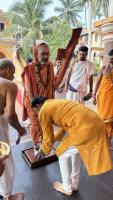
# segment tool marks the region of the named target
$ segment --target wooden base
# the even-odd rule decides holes
[[[22,156],[28,165],[31,169],[40,167],[41,166],[45,165],[58,160],[57,156],[55,154],[54,150],[52,150],[51,154],[43,159],[42,160],[38,160],[38,159],[34,157],[34,149],[33,147],[22,151]]]

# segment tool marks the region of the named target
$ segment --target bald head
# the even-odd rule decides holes
[[[3,70],[9,68],[14,68],[15,67],[11,60],[10,60],[6,58],[2,59],[0,59],[0,70]]]
[[[6,58],[2,59],[0,59],[0,76],[5,78],[9,80],[13,80],[14,79],[15,67],[11,60],[10,60]]]

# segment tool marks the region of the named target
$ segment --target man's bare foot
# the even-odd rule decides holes
[[[20,192],[15,194],[8,196],[10,197],[4,197],[4,200],[24,200],[24,193]]]
[[[63,184],[57,181],[54,183],[54,189],[57,191],[67,195],[72,195],[72,192],[68,192],[64,190],[63,185]]]

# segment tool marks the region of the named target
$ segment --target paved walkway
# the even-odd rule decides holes
[[[53,187],[53,183],[57,180],[61,180],[60,172],[59,168],[58,161],[40,168],[34,169],[31,170],[27,165],[21,156],[21,150],[23,150],[27,148],[32,146],[31,143],[25,143],[18,146],[13,146],[13,152],[16,165],[16,176],[14,188],[14,192],[20,191],[24,191],[26,196],[24,200],[112,200],[113,198],[113,171],[107,173],[103,175],[90,177],[88,176],[84,166],[81,162],[81,171],[80,182],[79,191],[71,196],[67,196],[59,193],[54,190]]]
[[[113,171],[110,172],[99,176],[94,176],[90,177],[88,176],[84,166],[81,162],[81,171],[80,182],[79,191],[71,196],[66,196],[57,192],[53,189],[53,185],[54,181],[59,180],[61,180],[60,172],[59,168],[58,161],[40,168],[31,170],[27,165],[21,156],[21,150],[23,150],[29,147],[32,147],[32,143],[26,141],[30,140],[30,136],[28,135],[22,139],[22,144],[21,144],[17,146],[13,145],[12,147],[15,161],[16,165],[16,176],[14,188],[14,192],[23,191],[24,191],[26,196],[24,200],[112,200],[113,198]],[[14,144],[16,139],[16,132],[14,129],[10,128],[10,136],[12,144]],[[21,122],[22,108],[22,107],[17,103],[16,102],[16,107],[19,118]],[[87,102],[87,106],[91,107],[92,109],[96,110],[96,107],[93,106],[91,101]]]

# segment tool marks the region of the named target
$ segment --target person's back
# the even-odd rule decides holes
[[[94,124],[101,123],[103,123],[102,122],[95,112],[76,101],[76,102],[71,101],[67,100],[58,100],[54,99],[52,100],[48,100],[46,101],[41,109],[40,113],[39,114],[39,118],[41,112],[46,116],[48,117],[48,121],[50,117],[52,121],[52,122],[56,124],[57,126],[64,127],[67,129],[71,129],[74,125],[74,128],[82,129],[82,126],[84,130],[84,125],[85,123],[85,128],[93,127],[94,125]],[[97,120],[98,118],[98,122]],[[75,122],[76,120],[76,124]],[[93,120],[93,123],[92,122]]]
[[[8,59],[5,58],[0,60],[0,140],[10,145],[9,135],[8,132],[8,123],[14,128],[17,130],[18,134],[18,138],[17,143],[19,143],[20,139],[20,137],[24,135],[25,131],[26,130],[22,127],[21,126],[19,122],[18,117],[15,110],[15,103],[18,89],[16,84],[11,81],[14,79],[15,67],[12,62]],[[23,193],[18,193],[14,195],[12,195],[12,190],[14,181],[15,171],[14,163],[11,151],[10,154],[8,158],[5,162],[5,170],[3,174],[0,178],[0,195],[7,198],[7,200],[12,200],[12,199],[16,200],[16,199],[20,198],[20,200],[23,200],[24,196]]]
[[[66,137],[62,139],[60,145],[57,147],[56,152],[58,156],[59,156],[65,152],[68,148],[75,146],[78,150],[85,164],[89,174],[92,175],[96,175],[102,173],[103,173],[108,170],[112,169],[112,165],[110,151],[106,133],[105,125],[96,113],[90,109],[79,103],[65,100],[43,100],[43,98],[40,102],[38,98],[35,102],[36,103],[40,104],[45,101],[39,113],[39,119],[43,132],[43,139],[41,148],[44,153],[48,155],[50,152],[54,143],[55,140],[56,142],[56,137],[60,136],[64,136],[66,130],[67,134]],[[57,136],[54,135],[53,126],[54,124],[60,127],[62,129],[55,135]]]
[[[6,85],[6,80],[0,77],[0,115],[4,114],[4,110],[6,103],[6,91],[7,93]]]
[[[89,175],[97,175],[105,172],[112,169],[113,167],[109,147],[105,127],[102,121],[95,112],[81,104],[77,102],[73,102],[65,100],[48,100],[43,97],[38,97],[33,100],[32,105],[34,108],[38,104],[44,103],[39,113],[39,120],[42,127],[43,133],[43,138],[41,147],[40,147],[38,156],[40,158],[45,155],[49,155],[52,149],[55,142],[58,141],[60,142],[56,149],[56,153],[59,159],[60,169],[62,177],[62,183],[58,182],[58,181],[54,183],[54,188],[58,191],[70,195],[76,190],[77,192],[80,173],[80,155],[87,169]],[[53,126],[55,124],[61,128],[54,134]],[[80,154],[79,157],[78,150]]]
[[[16,87],[16,88],[18,87],[14,84],[16,83],[13,83],[13,82],[2,77],[0,77],[0,115],[4,114],[4,110],[6,105],[6,96],[8,95],[9,91],[15,88]]]

